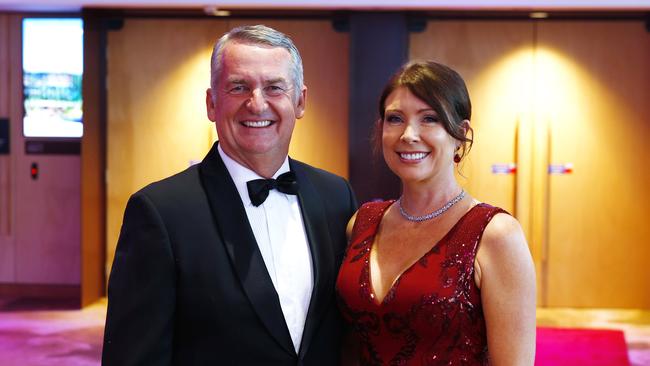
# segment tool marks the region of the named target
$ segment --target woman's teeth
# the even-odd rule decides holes
[[[428,155],[428,153],[420,152],[416,153],[399,153],[400,158],[401,158],[405,160],[420,160],[424,158]]]

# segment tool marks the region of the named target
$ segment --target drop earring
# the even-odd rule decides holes
[[[453,161],[458,164],[461,160],[461,158],[459,154],[457,153],[456,153],[453,158]]]

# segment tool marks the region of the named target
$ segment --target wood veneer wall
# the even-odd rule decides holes
[[[650,203],[650,173],[646,159],[650,134],[650,41],[642,21],[559,21],[547,22],[443,21],[429,23],[425,32],[411,36],[411,57],[433,59],[447,64],[459,71],[467,82],[474,106],[473,123],[476,133],[476,145],[470,154],[464,170],[468,190],[480,199],[514,211],[525,229],[537,269],[539,305],[565,307],[650,308],[650,280],[646,269],[650,251],[647,207]],[[491,164],[511,161],[518,162],[516,177],[492,174]],[[561,175],[548,173],[549,164],[560,164],[573,163],[573,172]]]
[[[192,162],[201,160],[217,137],[214,126],[205,116],[205,91],[209,87],[210,57],[213,44],[226,30],[245,22],[232,20],[125,19],[123,29],[108,34],[107,207],[107,274],[110,269],[126,203],[130,195],[147,184],[183,170]],[[308,88],[305,117],[297,121],[290,149],[291,157],[347,177],[348,171],[347,123],[348,119],[348,34],[335,32],[329,21],[256,19],[253,23],[266,24],[290,35],[301,52],[305,71],[305,82]]]
[[[105,22],[91,13],[86,13],[84,17],[84,75],[83,84],[84,116],[84,135],[82,139],[81,154],[81,169],[82,173],[81,196],[81,303],[83,307],[105,295],[106,222],[105,185],[106,159],[106,89],[105,80],[106,66],[105,62],[106,32]]]
[[[13,265],[14,251],[13,238],[11,230],[12,223],[13,207],[11,176],[11,166],[12,164],[11,155],[0,155],[0,282],[12,282],[14,277]],[[5,14],[0,14],[0,118],[9,118],[9,47],[9,16]],[[10,133],[11,135],[12,126],[10,126]],[[14,147],[10,145],[10,151]]]

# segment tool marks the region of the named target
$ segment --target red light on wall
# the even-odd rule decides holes
[[[492,164],[491,170],[493,175],[494,174],[501,175],[516,174],[517,170],[516,164],[514,163],[494,163],[496,164]]]
[[[560,175],[569,174],[573,173],[573,169],[574,167],[572,163],[565,163],[563,164],[550,164],[548,167],[548,173],[554,175]]]
[[[31,165],[30,170],[30,174],[32,179],[35,180],[38,178],[39,169],[37,163],[33,162]]]

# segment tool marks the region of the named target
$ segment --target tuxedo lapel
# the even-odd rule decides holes
[[[332,293],[335,271],[334,254],[323,200],[321,195],[316,189],[301,166],[290,159],[291,170],[295,172],[299,187],[298,195],[303,219],[311,251],[314,274],[314,286],[301,342],[300,354],[301,358],[308,349],[314,333],[322,318],[324,309],[326,309]]]
[[[238,192],[219,154],[216,142],[201,164],[200,171],[203,187],[207,195],[218,230],[233,267],[247,296],[256,312],[268,330],[280,345],[291,354],[295,354],[290,334],[285,322],[278,297],[260,252]]]

